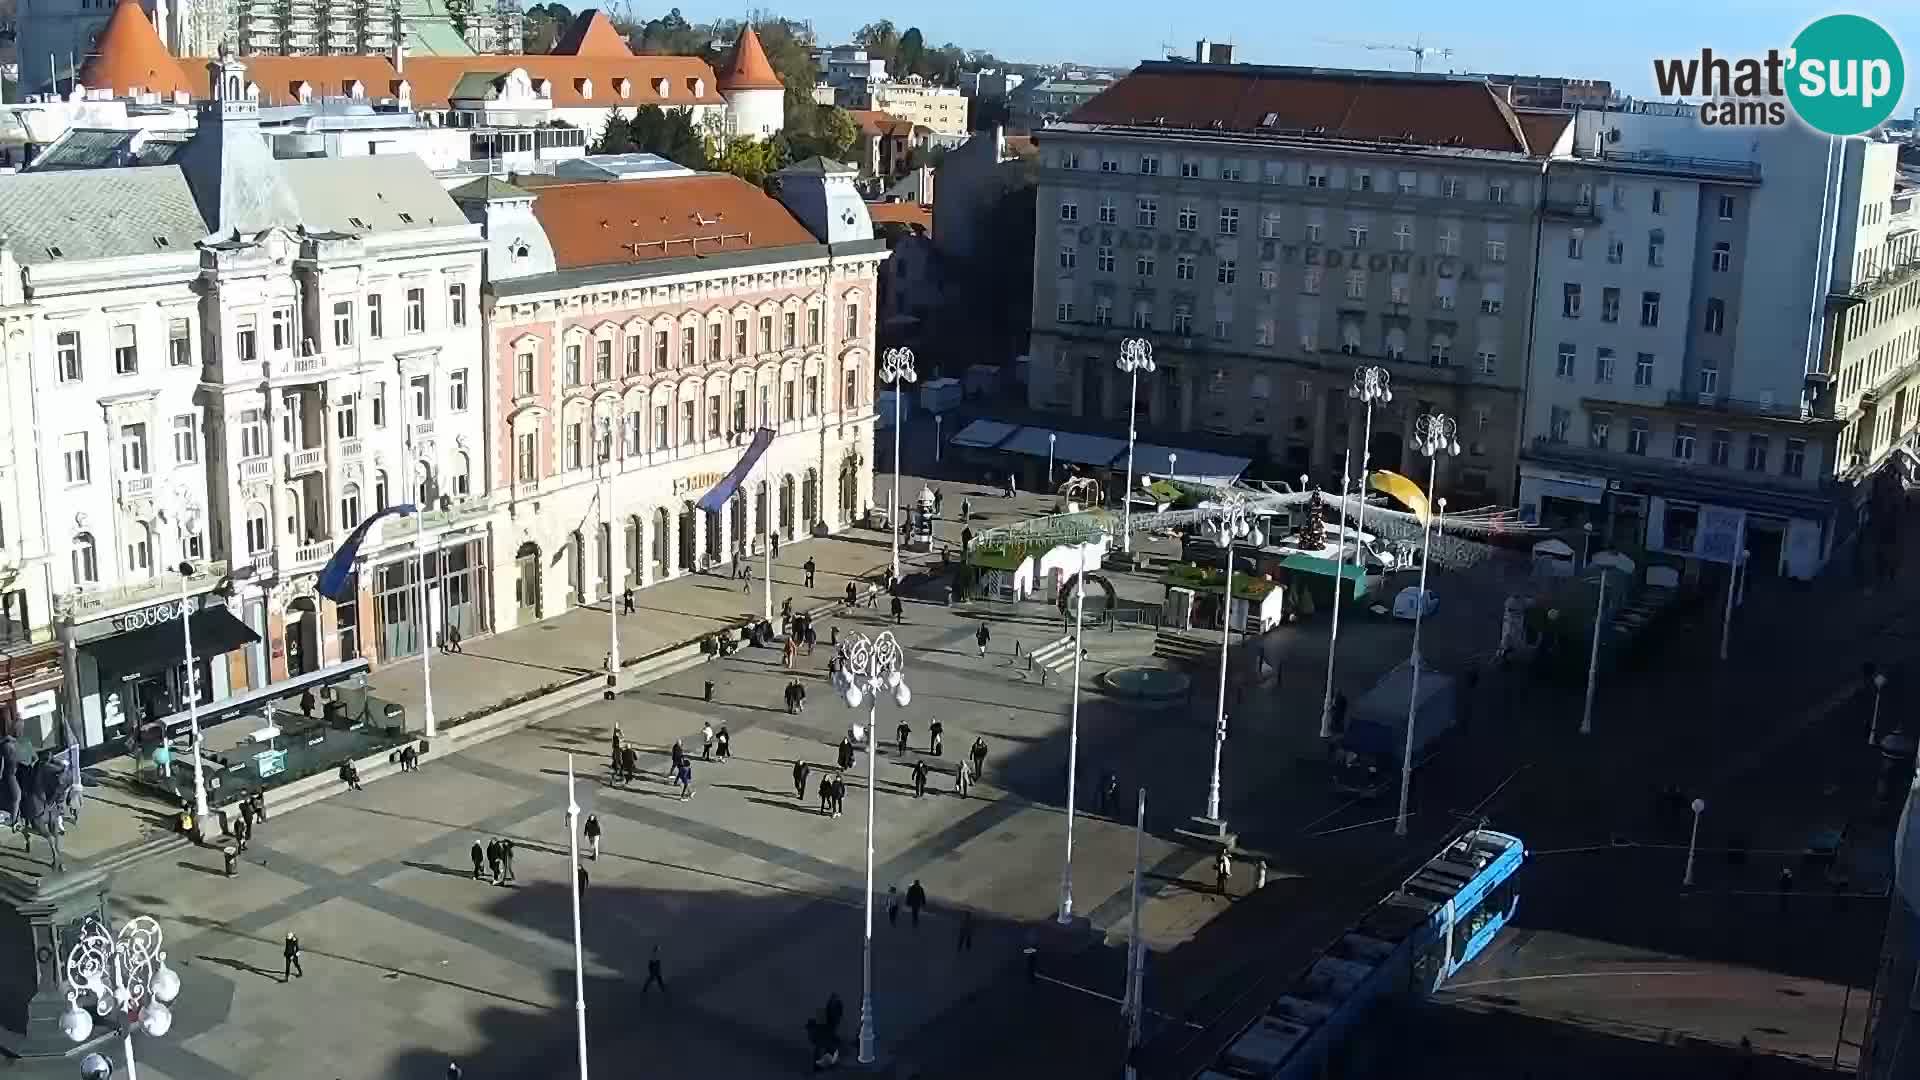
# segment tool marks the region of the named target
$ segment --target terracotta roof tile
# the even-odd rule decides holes
[[[628,57],[633,55],[626,41],[600,9],[587,9],[578,15],[549,52],[553,54],[609,58]]]
[[[890,222],[919,227],[924,233],[931,236],[933,228],[932,207],[910,202],[869,202],[867,206],[870,219],[876,226]]]
[[[720,75],[722,88],[738,90],[765,89],[784,89],[784,84],[772,67],[756,32],[749,24],[742,30],[726,68]]]
[[[816,243],[815,236],[774,199],[747,182],[728,174],[705,173],[696,176],[625,181],[538,184],[534,213],[550,239],[559,270],[632,263],[664,258],[706,255]]]
[[[548,54],[544,55],[483,55],[406,58],[403,72],[416,108],[445,108],[455,87],[470,73],[500,77],[517,68],[525,70],[533,81],[549,80],[554,107],[569,108],[653,105],[725,105],[710,65],[697,57],[659,56],[598,57]],[[296,103],[296,89],[303,80],[313,86],[317,96],[339,96],[357,78],[372,98],[395,97],[401,76],[386,57],[366,55],[340,56],[255,56],[245,57],[249,79],[260,85],[262,105]],[[211,95],[207,60],[180,60],[190,91],[199,99]],[[628,98],[620,98],[617,84],[623,78],[630,82]],[[655,82],[663,77],[668,82],[668,96],[660,97]],[[592,97],[583,96],[581,79],[590,80]]]
[[[120,0],[97,40],[95,55],[89,57],[79,74],[79,82],[88,88],[109,89],[117,96],[130,96],[136,89],[166,95],[190,88],[181,64],[170,55],[138,0]]]
[[[1066,120],[1074,123],[1153,126],[1282,134],[1311,133],[1318,137],[1369,141],[1384,140],[1440,147],[1519,153],[1527,151],[1515,113],[1480,80],[1246,65],[1222,66],[1152,62],[1144,64],[1074,111]]]
[[[895,119],[890,114],[876,110],[846,110],[865,135],[874,136],[884,133],[885,127]]]
[[[1516,110],[1516,115],[1526,140],[1528,153],[1535,158],[1544,158],[1551,154],[1560,137],[1574,121],[1573,113],[1562,111],[1540,111]]]

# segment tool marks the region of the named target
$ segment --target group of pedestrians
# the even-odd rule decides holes
[[[497,837],[488,840],[484,846],[477,840],[471,845],[470,853],[474,880],[489,880],[491,884],[499,885],[516,880],[513,864],[515,850],[513,841],[509,838]]]

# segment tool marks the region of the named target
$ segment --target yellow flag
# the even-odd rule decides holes
[[[1424,527],[1428,522],[1430,511],[1426,494],[1409,478],[1388,470],[1375,470],[1371,475],[1370,483],[1373,488],[1389,495],[1401,502],[1418,518]]]

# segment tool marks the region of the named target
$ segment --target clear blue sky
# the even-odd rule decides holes
[[[1609,79],[1626,93],[1652,97],[1651,60],[1657,56],[1696,54],[1704,45],[1735,56],[1787,45],[1802,26],[1820,15],[1846,11],[1877,19],[1901,42],[1909,70],[1901,116],[1911,116],[1920,95],[1920,1],[1867,0],[1831,6],[1799,0],[1617,0],[1587,4],[1557,4],[1531,0],[1466,0],[1450,4],[1421,0],[1372,0],[1342,4],[1277,4],[1269,0],[1213,0],[1189,7],[1164,0],[1072,0],[1047,4],[1023,0],[970,0],[964,4],[892,5],[866,0],[761,0],[733,6],[690,0],[680,6],[689,18],[740,17],[747,6],[763,6],[791,18],[811,19],[822,42],[840,41],[865,22],[886,17],[902,29],[917,24],[931,46],[950,41],[1022,62],[1064,61],[1120,66],[1160,56],[1163,41],[1189,56],[1196,38],[1233,41],[1245,62],[1409,69],[1408,54],[1322,44],[1322,40],[1424,43],[1456,50],[1451,59],[1428,58],[1427,68],[1512,72]],[[635,7],[650,17],[659,11]]]

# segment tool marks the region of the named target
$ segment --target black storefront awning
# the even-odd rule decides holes
[[[87,646],[101,672],[116,675],[133,675],[162,670],[183,663],[185,658],[185,643],[177,620],[106,638]],[[188,620],[196,658],[221,655],[259,640],[259,636],[222,606],[208,606],[192,614]]]

